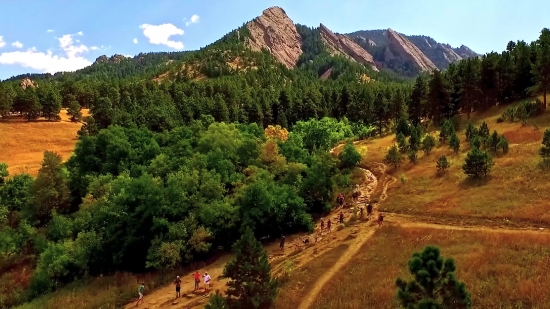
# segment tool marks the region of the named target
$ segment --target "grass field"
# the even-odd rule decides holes
[[[64,160],[69,158],[77,141],[77,132],[83,124],[70,122],[65,110],[63,108],[60,114],[62,120],[59,122],[49,122],[42,119],[35,121],[28,122],[20,117],[15,117],[6,121],[0,121],[0,158],[0,162],[8,163],[8,169],[11,175],[19,173],[26,172],[32,175],[36,175],[41,165],[44,151],[49,150],[58,152]],[[82,110],[83,116],[88,116],[88,110]]]
[[[384,211],[418,215],[423,214],[461,218],[467,217],[490,218],[501,220],[508,219],[513,223],[523,224],[532,223],[550,224],[550,205],[547,201],[550,197],[550,192],[547,188],[550,180],[550,173],[539,168],[540,158],[538,154],[544,130],[550,126],[550,109],[543,115],[529,120],[526,127],[517,122],[497,123],[497,119],[505,108],[495,108],[485,113],[471,116],[473,123],[478,126],[485,119],[491,131],[495,130],[509,139],[510,151],[505,155],[499,155],[494,158],[495,164],[490,176],[485,181],[472,181],[467,178],[461,168],[467,153],[471,149],[465,139],[464,130],[458,133],[461,140],[461,151],[456,155],[448,145],[437,146],[428,157],[419,151],[419,161],[416,165],[406,161],[396,170],[392,171],[394,176],[405,181],[397,181],[388,191],[389,196],[384,206]],[[379,139],[363,143],[358,147],[367,149],[366,161],[382,161],[388,147],[395,143],[395,134]],[[452,165],[445,175],[440,176],[436,174],[436,161],[440,155],[446,155]],[[462,129],[466,127],[467,120],[463,119]],[[437,136],[437,130],[432,135]]]
[[[472,296],[473,308],[547,308],[550,301],[550,291],[546,288],[550,283],[550,279],[547,275],[550,270],[550,238],[549,234],[532,235],[442,230],[419,228],[404,228],[396,226],[387,226],[377,231],[336,277],[325,285],[311,309],[397,308],[395,281],[398,276],[406,280],[411,280],[407,267],[407,263],[413,253],[421,250],[427,245],[436,245],[440,247],[444,257],[453,257],[457,263],[457,275],[460,280],[465,282]]]

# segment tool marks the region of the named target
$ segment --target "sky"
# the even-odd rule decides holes
[[[66,71],[73,71],[90,65],[98,56],[118,54],[133,56],[141,52],[195,50],[205,46],[257,16],[265,9],[272,6],[281,6],[294,22],[310,26],[317,26],[322,23],[334,32],[347,33],[359,30],[385,29],[389,28],[408,35],[420,34],[429,36],[441,43],[447,43],[454,47],[464,44],[479,53],[504,50],[508,41],[524,40],[530,42],[537,39],[542,29],[550,26],[549,21],[539,12],[550,12],[550,0],[525,0],[521,2],[509,0],[464,0],[458,1],[414,0],[267,0],[90,0],[83,1],[59,0],[22,1],[18,0],[0,0],[0,79],[5,79],[18,74]]]

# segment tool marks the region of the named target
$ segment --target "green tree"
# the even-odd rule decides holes
[[[422,142],[422,150],[427,154],[425,155],[429,155],[432,150],[435,146],[435,140],[432,136],[428,134],[424,139]]]
[[[413,126],[419,125],[422,119],[425,115],[426,84],[425,79],[421,76],[417,76],[412,92],[409,99],[408,106],[408,110],[409,118]]]
[[[260,242],[255,239],[252,230],[247,228],[241,238],[233,245],[233,251],[235,255],[234,259],[227,264],[224,269],[223,276],[229,279],[227,293],[226,291],[228,304],[233,308],[253,308],[266,309],[271,307],[278,293],[279,285],[278,281],[271,277],[271,267],[267,253]]]
[[[442,125],[440,132],[439,139],[444,143],[446,143],[448,138],[453,134],[455,133],[455,131],[453,123],[447,119],[444,119]]]
[[[32,207],[26,211],[32,218],[37,220],[42,224],[46,223],[49,219],[53,211],[64,212],[68,210],[69,206],[69,190],[66,181],[66,174],[61,166],[62,160],[61,156],[55,152],[49,151],[45,151],[41,167],[31,189],[32,203]]]
[[[547,105],[547,100],[546,96],[550,90],[550,29],[544,28],[541,32],[540,36],[535,45],[536,55],[536,60],[533,66],[533,72],[536,90],[537,90],[543,93],[543,97],[544,109]]]
[[[480,148],[482,144],[482,139],[481,137],[476,135],[477,136],[473,136],[470,141],[470,147],[473,148]]]
[[[401,117],[397,122],[395,132],[397,134],[401,133],[406,137],[410,136],[410,133],[411,129],[409,123],[407,119],[403,117]]]
[[[352,142],[347,142],[342,151],[343,152],[340,152],[338,156],[342,164],[343,168],[352,168],[356,166],[360,163],[361,159],[361,155],[356,149]]]
[[[466,141],[470,141],[474,136],[478,135],[478,132],[474,125],[473,125],[471,121],[469,121],[467,125],[465,133],[466,137]]]
[[[407,140],[405,136],[401,131],[397,136],[396,138],[399,149],[401,153],[404,153],[408,150],[409,146]]]
[[[389,150],[384,159],[384,163],[386,164],[390,164],[394,166],[394,168],[396,168],[402,163],[403,159],[403,158],[397,146],[398,145],[393,145]]]
[[[486,122],[484,121],[483,121],[478,130],[478,134],[476,134],[482,138],[482,142],[488,138],[490,134],[490,130]]]
[[[226,300],[219,291],[220,290],[216,290],[216,293],[210,297],[209,302],[205,307],[205,309],[230,309],[230,308]]]
[[[15,97],[15,91],[14,93],[12,86],[11,88],[8,84],[2,83],[0,83],[0,117],[3,119],[7,118],[12,109]]]
[[[502,134],[499,138],[499,143],[498,141],[497,148],[503,149],[502,150],[504,154],[508,153],[509,149],[509,143],[507,138],[503,135]]]
[[[411,163],[416,164],[418,160],[417,152],[418,151],[410,149],[412,150],[409,150],[408,154],[408,158]]]
[[[450,166],[450,164],[446,156],[444,155],[443,155],[439,157],[436,164],[437,170],[439,172],[445,172]]]
[[[539,152],[540,156],[543,158],[544,162],[550,162],[550,129],[546,129],[543,136],[542,145]]]
[[[471,308],[471,295],[467,290],[465,284],[457,279],[455,274],[456,268],[455,261],[451,258],[445,259],[441,256],[439,248],[432,246],[427,246],[422,252],[414,253],[408,264],[408,268],[414,279],[408,282],[400,278],[396,279],[397,293],[397,297],[403,308],[418,309],[467,309]]]
[[[452,148],[455,153],[458,153],[460,149],[460,140],[457,135],[456,133],[453,133],[450,138],[449,143],[450,147]]]
[[[39,93],[42,92],[42,94],[40,97],[40,102],[42,109],[42,115],[49,120],[60,120],[59,114],[62,106],[62,98],[57,90],[53,87],[49,86],[50,87],[43,87],[39,88]]]
[[[485,151],[481,151],[478,147],[474,147],[468,154],[462,167],[464,173],[470,177],[475,178],[485,178],[490,172],[494,164],[493,160],[490,154]]]
[[[500,139],[500,138],[496,130],[487,138],[487,142],[486,143],[488,148],[492,150],[495,154],[496,153]]]
[[[81,107],[78,101],[75,100],[71,101],[70,101],[67,109],[67,113],[72,117],[70,118],[72,122],[78,122],[82,120],[82,116]]]

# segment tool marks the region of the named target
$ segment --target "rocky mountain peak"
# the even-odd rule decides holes
[[[248,47],[255,51],[261,51],[263,48],[269,50],[273,56],[289,68],[294,68],[302,52],[302,39],[300,35],[297,31],[295,25],[282,8],[275,6],[263,11],[262,15],[249,22],[246,26],[250,33],[250,37],[247,43]]]
[[[387,58],[391,58],[392,54],[404,59],[410,61],[422,71],[430,71],[438,68],[435,65],[427,56],[423,54],[421,50],[402,35],[395,31],[390,28],[385,33],[387,37],[388,43],[388,50],[386,50]]]

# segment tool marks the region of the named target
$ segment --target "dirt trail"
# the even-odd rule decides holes
[[[361,168],[365,174],[365,182],[359,185],[358,189],[361,193],[354,207],[343,209],[336,209],[326,217],[334,223],[332,232],[328,233],[321,231],[319,223],[317,223],[313,234],[288,235],[285,250],[281,252],[276,242],[266,246],[272,266],[272,272],[275,277],[279,275],[285,270],[284,261],[291,260],[296,267],[301,267],[342,243],[348,243],[349,247],[335,264],[314,283],[311,290],[303,299],[298,309],[306,309],[310,307],[326,283],[354,256],[367,240],[371,238],[377,228],[375,220],[359,220],[354,224],[338,231],[338,214],[343,211],[346,223],[363,206],[365,202],[370,201],[372,196],[377,189],[381,190],[378,200],[374,205],[373,219],[377,217],[379,205],[388,197],[387,192],[389,186],[396,182],[396,178],[386,173],[387,166],[382,163],[372,163],[371,169],[376,171],[378,178],[369,170]],[[192,273],[182,275],[182,283],[181,298],[175,300],[175,287],[171,284],[145,294],[144,301],[138,308],[156,309],[161,308],[176,308],[180,309],[203,308],[207,302],[211,292],[219,289],[221,293],[225,292],[227,279],[218,278],[223,272],[224,265],[232,258],[232,254],[227,254],[212,264],[200,269],[202,275],[205,270],[212,276],[213,285],[206,295],[203,290],[196,292],[192,292],[193,284]],[[525,233],[532,234],[550,231],[542,229],[536,230],[493,228],[485,226],[475,226],[469,227],[416,222],[414,216],[385,212],[385,222],[392,225],[396,224],[404,227],[428,228],[450,230],[460,230],[505,233]],[[304,245],[300,237],[309,237],[310,245]],[[135,301],[125,306],[126,309],[135,308]],[[333,153],[344,144],[341,144],[329,151]],[[379,189],[379,179],[383,179],[383,183]]]

